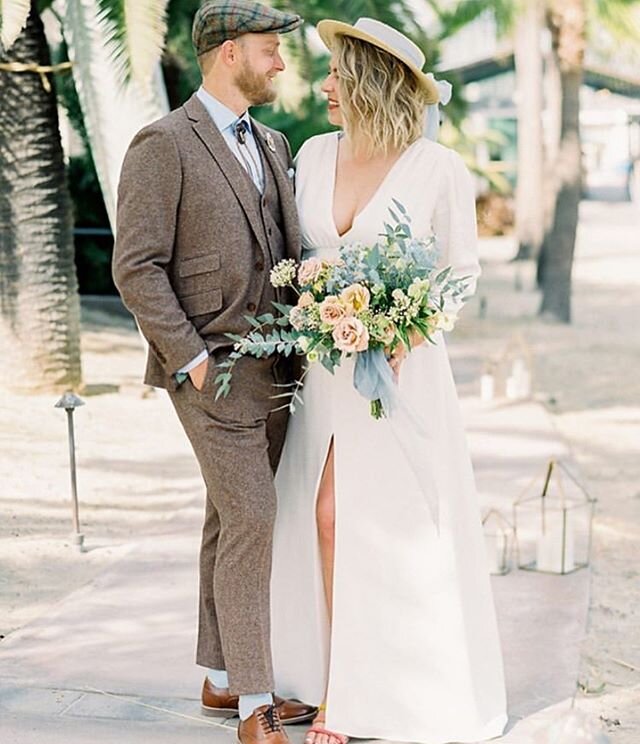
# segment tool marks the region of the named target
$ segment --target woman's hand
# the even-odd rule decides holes
[[[398,379],[401,366],[406,356],[407,352],[406,346],[402,343],[399,343],[388,355],[388,363],[392,370],[397,380]]]
[[[399,376],[400,369],[408,353],[407,349],[404,343],[399,343],[392,351],[388,352],[388,362],[396,378],[400,377]],[[409,335],[410,344],[412,349],[424,343],[425,339],[418,331],[412,331]]]

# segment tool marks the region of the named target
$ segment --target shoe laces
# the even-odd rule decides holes
[[[275,705],[271,705],[258,713],[258,719],[263,729],[266,734],[276,733],[282,731],[282,726],[277,709]]]

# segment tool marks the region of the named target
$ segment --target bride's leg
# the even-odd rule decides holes
[[[334,441],[332,437],[318,490],[316,509],[316,516],[322,567],[323,580],[329,619],[331,623],[332,609],[335,537],[335,499],[334,476]]]

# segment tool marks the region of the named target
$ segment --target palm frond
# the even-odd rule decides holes
[[[81,107],[87,134],[111,225],[115,229],[116,190],[124,154],[132,138],[140,128],[169,112],[166,91],[157,64],[149,88],[138,84],[133,80],[124,85],[117,64],[110,55],[111,49],[105,38],[105,21],[98,6],[98,0],[83,0],[79,2],[66,2],[62,18],[64,34],[73,64],[73,76]]]
[[[101,13],[101,17],[107,28],[107,39],[112,48],[112,57],[123,80],[134,79],[148,86],[151,82],[154,72],[162,54],[167,30],[167,8],[168,0],[97,0]]]
[[[637,0],[591,0],[590,24],[605,28],[616,41],[625,41],[640,42],[640,6]]]
[[[17,39],[27,22],[31,6],[30,0],[0,0],[0,41],[4,49],[9,49]]]
[[[503,33],[510,29],[516,12],[515,4],[506,0],[467,0],[453,5],[442,6],[440,3],[428,2],[438,17],[440,28],[438,38],[442,40],[449,38],[481,16],[490,15],[494,18],[498,32]]]

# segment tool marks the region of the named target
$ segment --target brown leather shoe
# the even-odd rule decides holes
[[[252,715],[246,720],[239,723],[237,734],[240,744],[290,744],[290,741],[284,729],[279,717],[276,704],[262,706],[256,709]]]
[[[232,716],[238,716],[239,696],[230,695],[228,688],[217,688],[210,682],[209,678],[205,677],[202,690],[202,713],[207,716],[217,717]],[[274,700],[281,722],[286,725],[310,721],[315,715],[318,709],[296,700],[284,699],[275,695]]]

